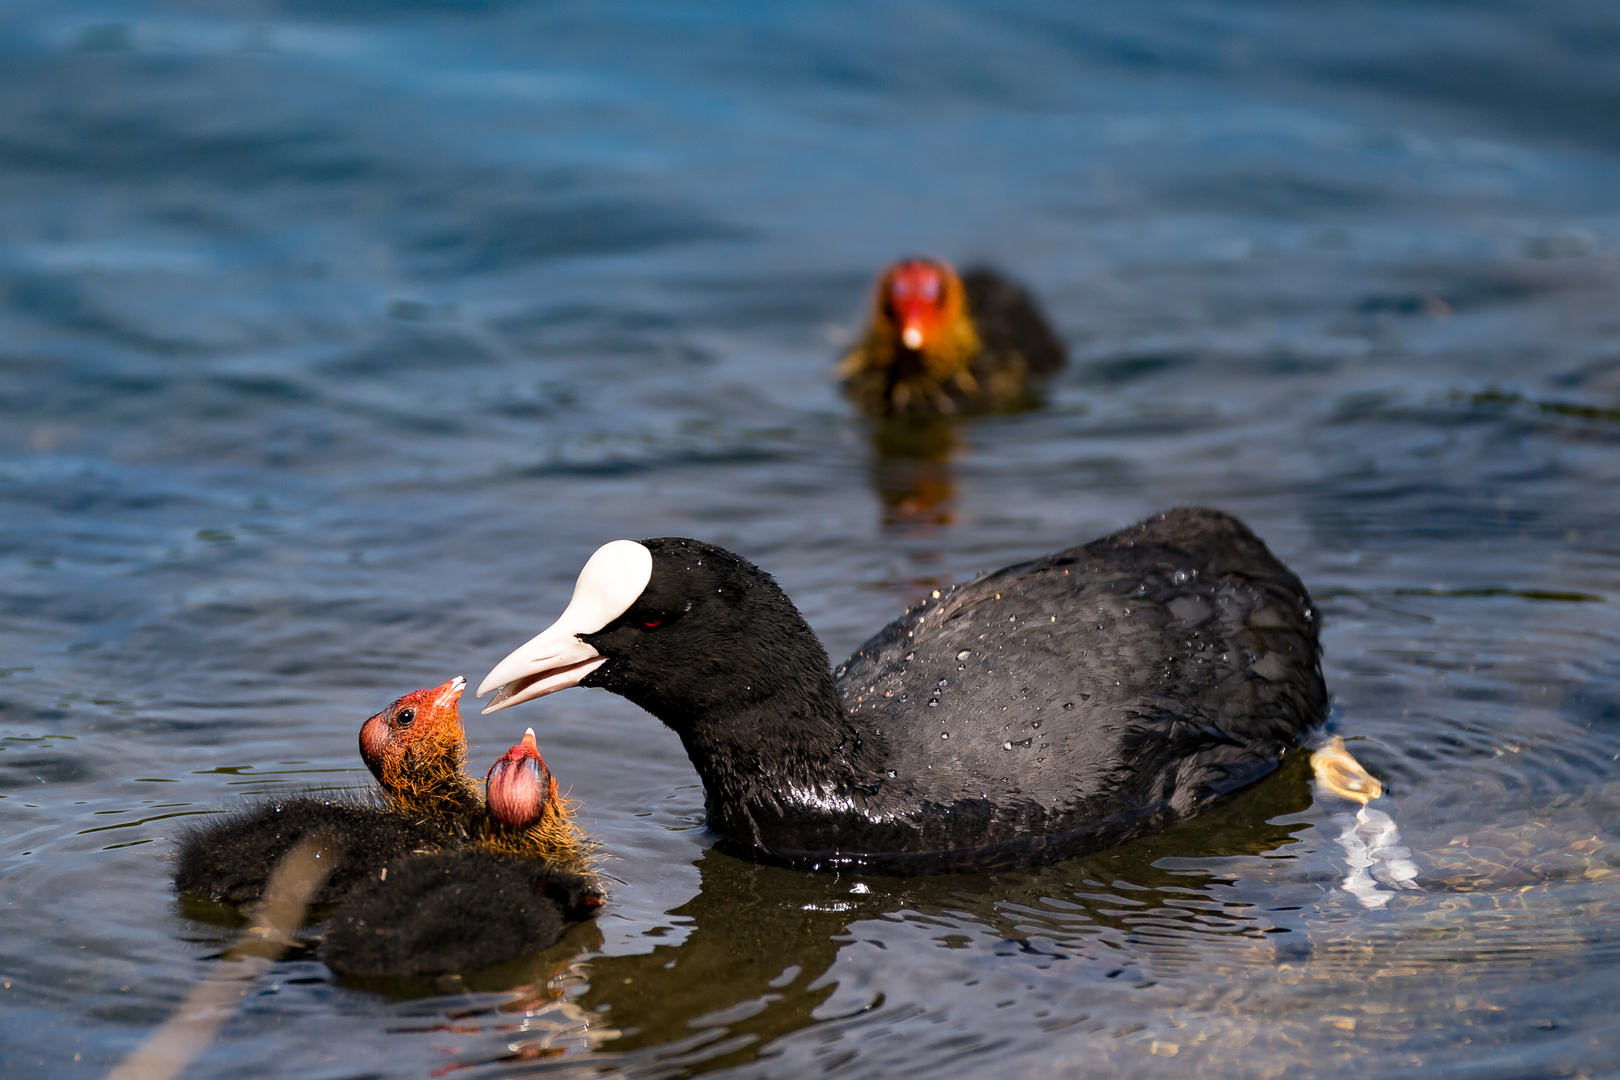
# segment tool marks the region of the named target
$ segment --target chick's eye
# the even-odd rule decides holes
[[[399,727],[409,727],[414,721],[416,716],[414,708],[406,708],[398,713],[396,717],[396,722]]]
[[[649,615],[642,618],[641,622],[644,627],[648,629],[653,629],[657,628],[663,624],[664,620],[663,616],[659,615]]]

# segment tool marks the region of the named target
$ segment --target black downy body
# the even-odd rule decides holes
[[[653,555],[652,579],[634,605],[598,633],[580,635],[609,660],[581,683],[617,692],[656,715],[679,735],[706,788],[708,823],[728,849],[752,858],[814,868],[863,867],[890,873],[921,873],[1041,862],[1106,847],[1186,818],[1274,770],[1285,751],[1326,714],[1328,699],[1319,664],[1318,617],[1303,585],[1241,522],[1217,510],[1181,508],[1089,544],[1003,569],[929,599],[883,629],[834,672],[813,632],[772,578],[740,557],[697,540],[644,540]]]
[[[977,266],[964,269],[961,275],[970,314],[988,355],[1005,357],[1016,355],[1026,367],[1029,376],[1038,380],[1050,378],[1064,367],[1067,359],[1066,349],[1044,314],[1024,287],[991,268]]]

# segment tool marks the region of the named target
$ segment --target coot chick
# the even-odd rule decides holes
[[[487,824],[481,838],[484,845],[493,851],[548,860],[554,867],[587,874],[591,846],[573,819],[574,804],[559,794],[557,782],[538,751],[533,728],[528,728],[521,741],[493,763],[486,776]]]
[[[314,901],[317,906],[338,902],[358,885],[381,879],[384,869],[400,856],[480,844],[492,850],[552,861],[559,870],[587,872],[589,845],[572,819],[573,803],[561,798],[530,733],[489,770],[502,805],[487,808],[476,781],[464,772],[466,744],[457,706],[466,682],[460,675],[442,686],[406,694],[366,721],[360,732],[360,754],[381,785],[382,807],[356,798],[288,795],[188,833],[182,840],[175,876],[176,891],[238,906],[256,901],[273,867],[300,839],[318,829],[330,833],[336,863]],[[503,772],[515,759],[535,773],[516,778]],[[519,806],[532,816],[518,821]]]
[[[1098,849],[1184,819],[1266,774],[1327,710],[1315,612],[1304,586],[1240,521],[1217,510],[1177,509],[1097,541],[1008,568],[936,594],[883,629],[834,672],[813,632],[773,579],[741,557],[701,541],[669,538],[609,543],[588,560],[562,618],[496,666],[479,690],[502,689],[485,713],[575,685],[604,687],[646,708],[679,735],[705,786],[708,823],[730,848],[751,857],[819,868],[859,865],[890,872],[921,872],[1042,861]]]
[[[559,796],[557,783],[538,751],[532,729],[489,768],[483,789],[465,772],[466,740],[457,705],[466,683],[460,676],[442,687],[405,696],[364,723],[360,736],[361,755],[382,787],[389,810],[397,815],[435,823],[460,842],[475,842],[496,851],[548,860],[575,870],[586,870],[589,844],[573,820],[574,803]]]
[[[366,888],[356,890],[331,918],[321,954],[333,970],[349,976],[399,978],[473,971],[520,957],[555,944],[570,923],[592,917],[604,902],[597,880],[586,865],[582,839],[535,744],[532,730],[490,768],[487,780],[489,826],[478,845],[429,854],[412,854],[394,859]]]
[[[469,818],[480,816],[483,808],[475,781],[464,772],[466,744],[458,704],[466,685],[463,677],[458,676],[443,686],[406,695],[366,721],[359,734],[360,755],[382,788],[389,808],[397,813],[437,821],[453,828],[463,828]]]
[[[471,848],[431,854],[408,856],[389,864],[386,880],[357,893],[334,914],[327,930],[321,955],[330,968],[345,975],[374,978],[402,978],[474,971],[525,956],[554,944],[573,922],[592,917],[603,902],[594,878],[565,871],[541,860]]]
[[[220,823],[193,830],[182,838],[174,876],[174,888],[182,894],[242,907],[258,901],[275,865],[303,838],[325,829],[335,837],[328,857],[336,858],[334,867],[311,900],[321,907],[339,901],[357,886],[375,878],[390,859],[409,851],[438,849],[451,839],[434,823],[391,814],[357,801],[305,795],[276,799],[235,815]]]
[[[459,676],[442,686],[405,695],[365,722],[360,738],[362,756],[383,785],[383,807],[357,796],[285,795],[187,833],[181,841],[173,884],[178,892],[240,906],[257,901],[273,867],[297,842],[317,829],[332,835],[337,862],[312,901],[319,906],[338,902],[358,885],[374,879],[390,861],[407,852],[436,850],[470,840],[469,823],[475,826],[483,814],[475,783],[461,772],[466,747],[457,706],[466,681]]]
[[[1063,367],[1067,352],[1033,299],[1022,287],[985,267],[970,268],[960,275],[940,259],[911,258],[892,265],[881,276],[875,290],[869,322],[858,343],[835,367],[846,395],[870,416],[917,416],[1009,411],[1033,405],[1038,385]]]

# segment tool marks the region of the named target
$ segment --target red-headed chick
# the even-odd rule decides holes
[[[479,801],[476,783],[464,773],[466,741],[457,705],[467,683],[459,676],[437,688],[417,690],[402,697],[366,721],[360,730],[359,743],[362,758],[382,786],[392,810],[443,820],[460,817],[477,810]]]
[[[1010,410],[1033,403],[1033,383],[1062,368],[1067,353],[1025,289],[987,268],[973,268],[960,276],[946,261],[926,258],[907,258],[887,268],[874,290],[870,320],[861,338],[835,369],[847,395],[871,416],[930,415]]]
[[[543,858],[570,867],[583,868],[588,860],[588,843],[572,820],[573,804],[559,795],[557,782],[538,751],[533,728],[528,729],[520,741],[492,764],[486,776],[485,791],[489,827],[484,842],[495,850]]]

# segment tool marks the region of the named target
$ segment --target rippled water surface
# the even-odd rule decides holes
[[[8,1076],[96,1076],[138,1044],[217,963],[234,930],[170,894],[172,839],[186,822],[273,790],[363,787],[354,739],[360,722],[396,694],[487,668],[556,615],[587,553],[616,536],[694,535],[738,549],[776,574],[838,657],[926,590],[1195,501],[1240,513],[1304,579],[1323,609],[1333,728],[1380,777],[1423,886],[1373,911],[1342,889],[1341,805],[1314,796],[1302,758],[1208,816],[1145,842],[1031,872],[905,880],[763,869],[708,850],[695,775],[673,735],[618,697],[578,690],[468,724],[478,772],[529,723],[611,858],[612,905],[545,955],[464,981],[386,991],[341,985],[307,952],[271,967],[187,1076],[685,1075],[1592,1076],[1620,1070],[1620,762],[1620,20],[1604,3],[589,4],[462,0],[19,3],[0,11],[0,1051]],[[997,262],[1037,290],[1073,353],[1045,407],[897,447],[848,414],[828,375],[883,261],[914,250]]]

